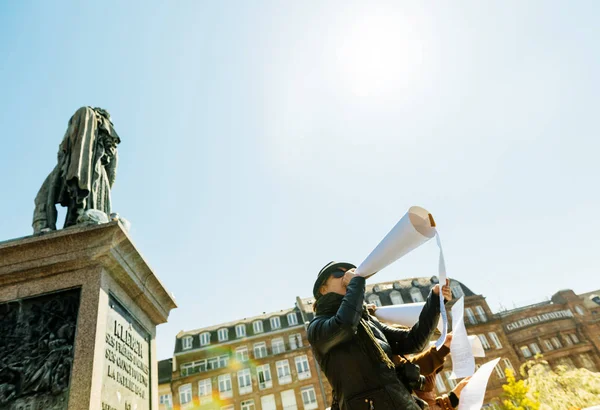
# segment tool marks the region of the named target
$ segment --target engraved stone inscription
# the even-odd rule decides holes
[[[76,325],[80,296],[79,288],[53,293],[0,304],[0,410],[60,410],[67,409]]]
[[[104,366],[102,396],[102,409],[111,410],[150,410],[150,363],[149,334],[121,304],[111,295],[109,301],[108,319],[104,347]]]

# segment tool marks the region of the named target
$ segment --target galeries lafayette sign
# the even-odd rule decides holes
[[[573,317],[574,316],[571,310],[569,309],[565,310],[546,313],[526,318],[510,323],[505,326],[507,331],[512,331],[529,326],[553,320]]]

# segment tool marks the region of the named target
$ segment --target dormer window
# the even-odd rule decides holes
[[[464,294],[464,293],[461,286],[458,282],[452,281],[451,280],[450,286],[452,294],[454,298],[459,298],[465,295]]]
[[[373,294],[368,297],[368,302],[377,306],[378,307],[382,306],[381,303],[380,299],[378,295]]]
[[[263,324],[261,320],[256,320],[258,321],[253,322],[253,330],[255,334],[264,332],[263,328]]]
[[[410,291],[411,298],[414,303],[424,302],[424,298],[423,297],[420,289],[418,288],[412,288]]]
[[[297,314],[294,312],[287,314],[287,321],[289,326],[293,326],[298,324]]]
[[[271,329],[273,330],[281,328],[281,324],[280,319],[279,317],[271,317],[270,320]]]
[[[210,333],[206,332],[200,335],[200,345],[203,346],[210,344]]]
[[[397,305],[402,304],[404,303],[401,293],[395,290],[390,293],[390,297],[392,304]]]
[[[235,328],[236,332],[236,336],[237,338],[241,338],[246,336],[246,328],[245,324],[237,324]]]
[[[223,328],[218,330],[218,338],[219,342],[227,341],[228,339],[228,334],[229,330],[227,328]]]
[[[182,349],[184,350],[188,350],[192,348],[193,341],[193,337],[191,336],[187,336],[182,339]]]

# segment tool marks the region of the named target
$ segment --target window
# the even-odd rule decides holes
[[[192,400],[192,387],[191,383],[187,384],[186,384],[179,387],[179,392],[180,404],[187,404],[191,402]]]
[[[569,357],[564,357],[556,360],[555,365],[558,366],[564,366],[568,369],[574,369],[575,367],[573,362],[571,358]]]
[[[232,385],[231,378],[230,374],[223,374],[218,377],[218,382],[220,399],[222,399],[229,398],[233,396],[232,391]]]
[[[554,337],[551,339],[552,343],[556,349],[559,349],[563,347],[560,341],[557,337]]]
[[[241,410],[255,410],[254,400],[247,400],[241,402]]]
[[[264,410],[277,410],[274,394],[272,394],[265,396],[261,397],[261,409]]]
[[[237,373],[239,392],[239,394],[246,394],[252,392],[252,385],[250,369],[247,369],[249,368],[238,371]]]
[[[564,335],[564,341],[567,346],[569,346],[573,345],[573,343],[571,339],[568,334],[566,335]]]
[[[173,405],[172,401],[172,397],[171,394],[163,394],[165,395],[161,395],[160,398],[159,403],[166,406],[168,408],[169,408]]]
[[[390,293],[390,297],[392,304],[396,305],[405,303],[404,302],[403,299],[400,293],[396,290],[395,290]]]
[[[249,355],[248,350],[246,346],[242,346],[244,347],[237,348],[236,351],[236,360],[239,362],[245,362],[249,360]]]
[[[210,333],[206,332],[207,333],[202,333],[200,336],[200,345],[203,346],[210,344]]]
[[[238,326],[237,324],[235,328],[236,332],[236,336],[239,338],[245,337],[246,335],[246,328],[245,324],[239,324]]]
[[[294,334],[289,336],[289,339],[290,349],[293,350],[303,346],[301,334]]]
[[[297,410],[296,398],[294,390],[289,390],[281,392],[281,396],[283,408],[285,410]]]
[[[495,366],[495,368],[494,369],[498,378],[502,379],[506,377],[505,376],[504,372],[501,367],[499,363]]]
[[[301,389],[301,394],[304,407],[305,410],[317,409],[318,408],[315,390],[312,386]]]
[[[454,297],[455,298],[459,298],[462,296],[464,296],[464,293],[461,286],[458,282],[452,281],[451,281],[450,285],[451,291]]]
[[[287,314],[287,318],[288,326],[293,326],[298,324],[298,321],[297,314],[294,312]]]
[[[524,358],[528,358],[532,356],[531,352],[527,346],[521,346],[520,349],[524,357]]]
[[[279,317],[271,317],[270,320],[271,329],[273,330],[281,328],[281,324],[280,319]]]
[[[530,346],[531,350],[532,351],[534,355],[541,353],[541,350],[537,344],[538,343],[532,343],[528,346]]]
[[[292,382],[289,364],[288,360],[287,359],[285,360],[277,361],[276,364],[277,373],[279,382],[279,384],[286,384]]]
[[[581,306],[575,306],[575,309],[577,313],[578,314],[582,316],[586,313],[585,312]]]
[[[265,330],[263,330],[263,325],[262,321],[258,320],[258,321],[253,322],[253,330],[255,334],[260,333],[261,333]]]
[[[308,359],[306,355],[302,355],[295,358],[295,362],[296,368],[298,375],[298,379],[301,380],[307,379],[311,377],[311,374]]]
[[[494,332],[489,332],[488,334],[490,337],[496,348],[497,349],[501,349],[502,347],[502,345],[496,333]]]
[[[256,368],[258,381],[259,385],[259,389],[263,390],[264,389],[272,387],[272,380],[270,368],[270,364],[264,364],[266,365],[258,366]]]
[[[196,362],[185,363],[180,366],[181,374],[182,376],[186,376],[191,374],[203,372],[207,371],[207,361],[208,360],[204,359],[203,360],[195,361]]]
[[[227,341],[228,339],[228,329],[224,328],[218,330],[218,338],[219,342]]]
[[[593,372],[597,371],[595,364],[592,358],[589,353],[583,353],[578,357],[580,358],[580,362],[583,367]]]
[[[466,309],[465,307],[465,312],[470,323],[473,324],[477,324],[477,321],[474,314],[473,313],[472,309],[467,307]]]
[[[451,390],[452,389],[456,386],[456,380],[451,378],[452,374],[452,372],[450,371],[446,371],[444,372],[446,379],[446,381]]]
[[[266,344],[265,342],[262,342],[254,344],[254,357],[257,358],[262,358],[267,356],[267,351]]]
[[[549,341],[551,340],[544,340],[543,342],[545,346],[548,351],[554,350],[554,348],[551,342]]]
[[[210,378],[198,381],[198,394],[200,401],[200,405],[205,404],[211,402],[212,402],[212,383]]]
[[[570,334],[571,340],[572,338],[573,343],[578,344],[576,343],[580,343],[580,341],[577,335],[575,334]]]
[[[228,365],[229,360],[229,356],[227,355],[221,355],[223,356],[213,357],[207,359],[208,363],[207,369],[212,370],[227,367]]]
[[[272,340],[272,354],[274,355],[279,354],[285,352],[285,344],[283,338],[277,338]]]
[[[372,294],[367,299],[370,304],[373,304],[378,307],[382,306],[380,299],[380,298],[378,295]]]
[[[514,368],[511,363],[510,360],[505,358],[504,360],[503,358],[503,364],[504,362],[505,369],[510,369],[514,371]]]
[[[187,336],[182,339],[182,348],[183,350],[187,350],[192,348],[193,341],[193,337],[191,336]]]
[[[482,322],[487,322],[487,317],[484,309],[480,306],[476,306],[475,308],[479,319]]]
[[[423,302],[424,300],[420,289],[418,288],[412,288],[410,291],[411,298],[414,303]]]
[[[483,334],[479,334],[481,335],[477,335],[481,342],[483,347],[485,350],[489,350],[491,347],[485,335]]]
[[[442,374],[437,373],[435,377],[436,387],[437,392],[439,393],[446,392],[447,390],[446,386],[441,375]]]

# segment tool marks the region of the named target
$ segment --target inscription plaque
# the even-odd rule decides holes
[[[80,297],[80,289],[67,290],[4,303],[0,303],[0,410],[67,410],[73,355],[73,350]]]
[[[103,383],[101,396],[102,404],[102,410],[150,410],[150,335],[124,307],[110,294],[104,347],[105,353],[103,376]]]

